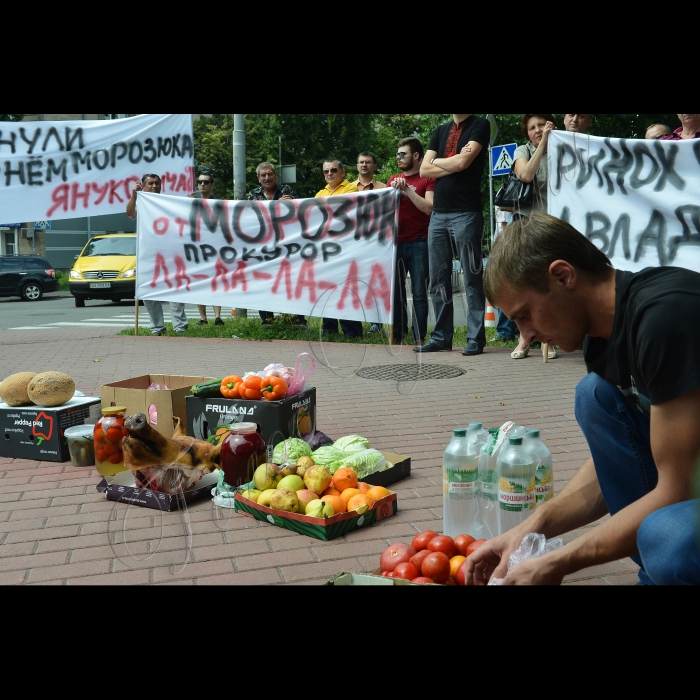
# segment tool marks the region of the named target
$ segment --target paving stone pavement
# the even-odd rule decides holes
[[[339,571],[371,572],[377,568],[381,551],[394,541],[410,541],[415,534],[426,529],[442,530],[441,459],[453,429],[476,420],[491,428],[511,419],[528,427],[539,428],[554,457],[555,492],[560,491],[590,453],[573,415],[574,388],[586,372],[580,352],[545,363],[538,351],[521,361],[512,361],[508,350],[487,348],[482,356],[464,358],[456,347],[453,352],[418,356],[409,348],[292,341],[258,341],[104,335],[104,329],[65,328],[0,333],[1,379],[17,372],[54,370],[69,373],[82,393],[98,396],[102,384],[148,373],[217,376],[259,369],[274,361],[292,364],[299,353],[308,351],[318,359],[311,383],[317,388],[317,428],[335,438],[352,433],[363,434],[378,449],[412,456],[412,477],[392,486],[398,494],[398,515],[325,544],[215,507],[209,499],[189,505],[185,512],[163,513],[107,501],[94,490],[100,478],[95,469],[79,469],[68,463],[38,462],[0,457],[0,584],[189,585],[320,584]],[[458,367],[466,373],[457,379],[403,383],[361,379],[354,373],[362,367],[417,363]],[[633,585],[638,568],[629,558],[578,572],[566,578],[565,585]]]

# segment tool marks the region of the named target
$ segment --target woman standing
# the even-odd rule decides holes
[[[517,148],[514,155],[514,172],[519,179],[526,183],[534,182],[533,198],[532,205],[525,207],[516,205],[513,221],[529,216],[534,211],[540,211],[547,212],[548,178],[547,152],[549,134],[558,127],[552,114],[523,114],[521,120],[521,131],[529,143]],[[527,357],[530,348],[521,335],[519,345],[511,354],[512,359],[522,359]],[[558,356],[556,349],[552,347],[548,351],[548,359],[554,359]]]

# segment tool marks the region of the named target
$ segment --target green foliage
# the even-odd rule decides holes
[[[0,114],[0,122],[17,122],[22,120],[25,114]]]
[[[65,273],[59,270],[55,270],[56,278],[58,282],[59,291],[69,291],[69,276]]]

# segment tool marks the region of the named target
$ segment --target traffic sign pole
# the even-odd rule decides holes
[[[489,168],[489,182],[490,204],[489,212],[490,234],[490,247],[493,247],[494,241],[494,213],[493,180],[493,168]],[[489,144],[489,162],[491,162],[492,154],[492,148]]]

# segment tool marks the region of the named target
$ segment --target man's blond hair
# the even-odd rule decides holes
[[[613,268],[609,258],[590,241],[567,222],[540,212],[535,212],[529,217],[525,217],[509,225],[499,234],[489,255],[484,272],[484,289],[486,298],[497,306],[499,297],[505,289],[516,291],[531,290],[541,294],[549,293],[549,270],[551,263],[557,260],[565,260],[578,270],[595,277],[603,277]]]

